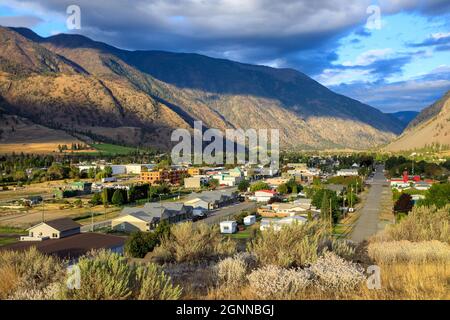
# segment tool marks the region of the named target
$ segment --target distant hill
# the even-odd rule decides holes
[[[53,128],[111,139],[123,144],[146,145],[167,148],[170,140],[170,132],[175,128],[191,128],[194,120],[202,120],[206,127],[223,129],[228,128],[279,128],[282,148],[314,149],[337,148],[365,149],[387,143],[403,130],[404,125],[395,118],[367,105],[333,92],[302,73],[291,69],[277,69],[212,58],[200,55],[154,51],[126,51],[77,35],[59,35],[43,38],[24,28],[0,28],[0,107],[6,112],[26,117],[40,124]]]
[[[398,111],[400,112],[390,113],[389,114],[399,120],[404,126],[406,128],[410,123],[412,121],[416,118],[419,113],[420,112],[414,111]]]
[[[402,135],[387,146],[384,150],[391,151],[402,151],[427,148],[437,148],[445,150],[450,149],[450,90],[440,100],[425,109],[411,122]]]

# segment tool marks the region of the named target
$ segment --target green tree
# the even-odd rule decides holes
[[[137,258],[143,258],[146,254],[154,249],[159,243],[158,235],[155,233],[138,231],[132,234],[127,240],[125,244],[125,250],[126,254],[132,257]]]
[[[434,184],[427,192],[423,200],[419,201],[418,206],[431,206],[433,205],[439,208],[443,208],[445,206],[450,203],[450,183],[446,183],[442,184]]]
[[[277,189],[278,193],[283,194],[287,194],[289,192],[289,188],[288,188],[287,184],[283,184],[279,185]]]
[[[108,166],[105,166],[103,171],[104,173],[104,177],[112,177],[113,173],[112,167]]]
[[[125,197],[124,199],[124,194],[123,190],[119,189],[115,190],[113,195],[112,198],[112,204],[116,205],[117,206],[123,205],[126,201]]]
[[[212,189],[217,189],[215,188],[219,187],[219,180],[215,179],[210,179],[208,183],[209,188]]]
[[[250,186],[250,182],[247,180],[244,180],[240,181],[238,185],[238,189],[240,192],[244,192],[247,191]]]
[[[90,201],[91,204],[94,205],[101,205],[102,203],[102,197],[100,193],[94,193],[92,199]]]
[[[88,178],[93,179],[96,177],[96,169],[91,167],[91,168],[88,169],[88,175],[87,173]]]
[[[251,192],[255,192],[261,190],[265,190],[270,189],[270,186],[266,183],[262,181],[257,181],[259,182],[254,183],[250,186],[250,190]]]

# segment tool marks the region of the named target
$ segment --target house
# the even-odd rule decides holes
[[[84,255],[93,250],[105,249],[116,253],[123,254],[124,248],[125,238],[106,234],[94,233],[79,233],[54,240],[38,241],[24,241],[0,247],[0,251],[26,251],[33,247],[43,254],[55,256],[65,260],[71,260],[76,259]]]
[[[255,192],[254,198],[256,201],[257,202],[267,202],[278,193],[272,190],[260,190]]]
[[[273,228],[275,231],[279,231],[283,226],[288,225],[295,223],[302,224],[307,222],[307,220],[305,217],[297,216],[291,216],[293,217],[288,217],[281,219],[262,219],[261,221],[260,230],[263,231],[270,229],[268,228]]]
[[[62,219],[52,220],[50,221],[42,222],[28,229],[28,236],[23,236],[19,239],[22,241],[40,241],[48,239],[59,239],[80,233],[81,225],[68,218],[64,218]]]
[[[275,212],[277,216],[286,216],[284,217],[296,215],[304,212],[310,209],[310,208],[301,204],[291,203],[273,203],[272,206],[273,211]]]
[[[358,169],[356,168],[352,168],[350,169],[342,169],[337,171],[336,174],[338,176],[342,176],[346,177],[353,176],[358,176]]]
[[[325,189],[326,189],[336,192],[337,195],[339,195],[343,194],[345,190],[345,186],[341,184],[327,184],[325,185]]]
[[[286,178],[277,177],[275,178],[269,178],[264,181],[266,183],[271,187],[275,188],[278,187],[278,186],[286,183],[289,182],[290,179]]]
[[[224,221],[220,223],[220,230],[222,234],[232,234],[236,232],[237,230],[237,222],[235,221]]]
[[[250,226],[256,223],[256,216],[254,215],[249,215],[244,218],[244,225],[249,226]]]
[[[26,205],[31,206],[36,205],[42,202],[43,200],[44,199],[40,196],[28,196],[30,197],[22,198],[21,200],[25,206]]]
[[[431,188],[432,184],[424,181],[418,181],[420,182],[415,182],[413,186],[415,189],[420,190],[427,190]]]
[[[129,232],[138,231],[150,231],[157,227],[160,222],[165,221],[171,224],[192,219],[193,208],[178,202],[168,202],[166,203],[146,203],[143,208],[124,208],[118,218],[112,220],[111,224],[113,229]]]
[[[198,176],[194,177],[184,178],[184,187],[187,189],[200,189],[202,185],[202,180],[200,176]]]
[[[194,209],[198,208],[202,208],[206,210],[212,210],[221,207],[229,205],[235,203],[238,195],[236,191],[232,190],[228,190],[223,190],[206,191],[199,193],[193,193],[188,196],[187,201],[184,202],[185,205],[193,207]]]

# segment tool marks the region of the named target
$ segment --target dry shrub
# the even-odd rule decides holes
[[[3,279],[1,286],[0,296],[3,298],[13,297],[16,293],[25,299],[27,296],[19,292],[29,291],[34,293],[29,297],[36,296],[46,296],[49,291],[48,287],[55,287],[55,283],[61,282],[64,277],[65,268],[64,263],[54,257],[45,255],[36,250],[33,246],[31,249],[23,252],[7,251],[0,252],[0,280]],[[51,298],[57,298],[56,292]]]
[[[302,267],[310,264],[317,260],[320,245],[324,240],[326,236],[327,230],[325,225],[319,221],[316,221],[303,224],[295,224],[283,226],[280,231],[270,228],[259,234],[257,238],[252,241],[248,247],[248,251],[253,253],[257,258],[259,263],[263,265],[276,265],[282,267]]]
[[[291,299],[296,297],[297,295],[311,284],[310,275],[308,271],[300,269],[287,269],[272,265],[268,265],[258,269],[254,270],[248,277],[250,288],[253,294],[262,299]]]
[[[450,244],[450,204],[445,207],[438,210],[436,207],[415,207],[409,215],[398,223],[389,227],[383,232],[372,239],[372,241],[384,241],[407,240],[415,242],[436,240]]]
[[[153,264],[130,265],[124,257],[106,250],[101,250],[92,252],[80,259],[77,265],[80,271],[81,280],[79,289],[65,291],[65,298],[71,299],[88,300],[114,300],[137,299],[149,300],[152,299],[164,300],[171,299],[178,299],[181,294],[181,289],[172,285],[170,278],[163,273],[161,268]]]
[[[378,263],[394,263],[399,262],[422,263],[450,263],[450,245],[436,240],[431,241],[413,242],[404,240],[400,241],[378,242],[370,243],[368,249],[368,255]]]
[[[315,275],[315,286],[324,291],[348,291],[353,290],[365,280],[364,272],[360,266],[356,264],[343,259],[332,252],[326,252],[308,269]]]
[[[217,226],[211,227],[203,223],[193,225],[192,221],[175,225],[170,229],[170,234],[162,239],[160,246],[156,247],[153,253],[153,257],[158,261],[165,262],[195,262],[199,260],[211,259],[232,255],[236,252],[236,243],[230,239],[225,240],[221,235]]]
[[[136,298],[139,300],[176,300],[180,298],[182,290],[179,286],[173,286],[170,277],[165,274],[161,267],[152,263],[151,264],[138,266],[136,270],[137,286]]]
[[[246,263],[242,257],[237,256],[235,257],[229,257],[223,260],[219,261],[215,267],[215,274],[217,279],[218,285],[227,288],[238,288],[243,285],[246,279],[247,267]]]

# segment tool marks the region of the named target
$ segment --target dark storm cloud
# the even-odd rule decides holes
[[[320,71],[320,67],[328,67],[329,59],[325,59],[338,45],[336,40],[357,28],[359,36],[371,36],[364,26],[368,17],[367,8],[372,4],[372,0],[350,0],[345,2],[330,0],[286,0],[282,1],[262,0],[247,1],[233,0],[212,0],[208,1],[186,0],[137,0],[121,1],[99,0],[42,0],[38,1],[22,0],[5,1],[12,6],[19,4],[64,15],[68,5],[79,5],[82,13],[82,34],[123,48],[134,49],[157,49],[174,51],[197,52],[246,62],[261,63],[277,60],[283,61],[284,66],[295,67],[307,73]],[[447,1],[435,0],[426,1],[416,0],[401,0],[395,1],[382,0],[377,1],[384,15],[396,13],[406,9],[427,13],[445,7]],[[311,67],[311,63],[317,63],[317,67]]]

